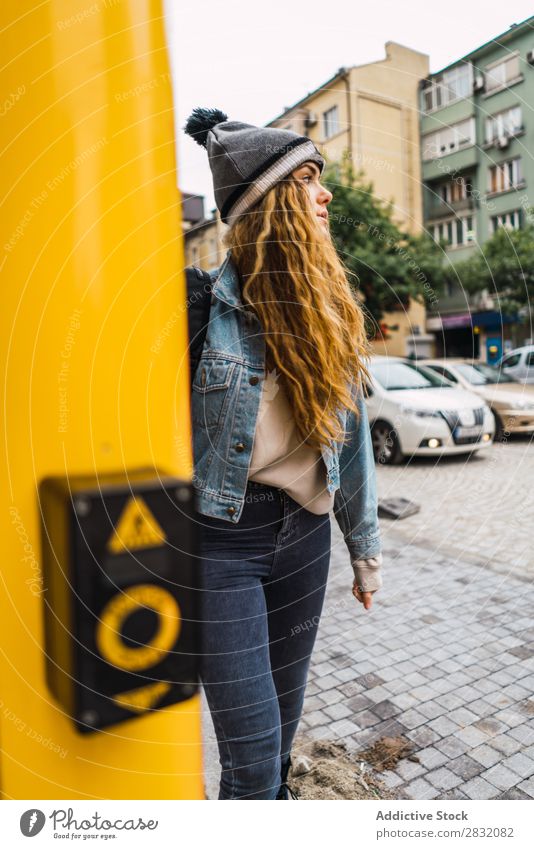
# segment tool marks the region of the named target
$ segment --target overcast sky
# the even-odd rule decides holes
[[[330,2],[291,0],[270,0],[265,4],[249,0],[164,0],[175,93],[179,179],[182,190],[206,195],[206,214],[214,205],[211,178],[206,152],[180,130],[194,106],[217,107],[231,118],[260,126],[271,120],[292,104],[333,76],[339,68],[383,59],[385,41],[395,41],[429,55],[431,72],[437,71],[533,14],[532,0],[511,0],[492,4],[484,0],[448,0],[441,4],[427,0],[374,0],[364,3],[359,0],[334,0]]]

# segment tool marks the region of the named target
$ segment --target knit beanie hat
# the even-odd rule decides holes
[[[227,223],[246,212],[278,182],[286,177],[296,168],[311,160],[319,166],[321,174],[325,165],[325,160],[310,139],[286,129],[256,127],[250,124],[229,120],[226,114],[216,109],[195,108],[184,126],[184,131],[207,150],[213,178],[215,200],[223,222]]]

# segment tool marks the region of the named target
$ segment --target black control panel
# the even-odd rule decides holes
[[[42,531],[46,674],[49,689],[81,733],[93,732],[110,725],[185,700],[198,692],[199,637],[197,608],[199,596],[198,544],[194,524],[194,492],[191,482],[160,474],[152,468],[90,477],[49,477],[40,482],[39,491]]]

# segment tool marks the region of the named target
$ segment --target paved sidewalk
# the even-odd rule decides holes
[[[377,466],[378,491],[381,498],[402,495],[421,505],[421,511],[398,523],[398,530],[408,542],[426,545],[435,551],[484,563],[488,558],[493,562],[495,570],[520,577],[529,573],[534,578],[534,558],[532,543],[534,519],[534,442],[527,436],[515,435],[503,443],[498,443],[473,455],[436,458],[413,458],[398,466]]]
[[[385,569],[384,585],[372,611],[366,614],[350,597],[350,572],[341,535],[333,520],[332,527],[334,539],[330,580],[311,670],[304,715],[298,731],[308,737],[343,739],[353,752],[366,747],[383,735],[403,735],[414,742],[420,762],[401,761],[395,770],[382,773],[385,784],[405,797],[416,799],[446,799],[534,798],[534,585],[527,580],[499,574],[488,561],[481,566],[436,553],[433,548],[407,544],[393,529],[391,522],[383,521]]]
[[[414,741],[420,762],[401,761],[395,770],[381,773],[385,784],[403,797],[418,799],[527,799],[534,798],[534,587],[531,577],[501,574],[502,566],[480,558],[472,562],[444,554],[442,546],[411,545],[391,522],[382,520],[384,543],[384,585],[371,612],[365,613],[351,595],[352,573],[345,544],[332,516],[333,550],[327,595],[311,665],[304,712],[297,734],[306,738],[343,740],[351,751],[359,751],[385,735],[402,735]],[[217,747],[207,705],[204,699],[205,780],[209,798],[217,798],[219,775]]]

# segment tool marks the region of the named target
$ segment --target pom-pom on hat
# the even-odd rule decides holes
[[[225,113],[219,110],[198,107],[194,109],[184,125],[184,131],[202,146],[206,148],[213,177],[215,200],[223,222],[231,224],[236,217],[246,212],[278,182],[286,177],[296,168],[308,161],[314,161],[319,167],[322,174],[326,162],[311,140],[290,130],[267,127],[263,128],[236,121],[230,121]]]

